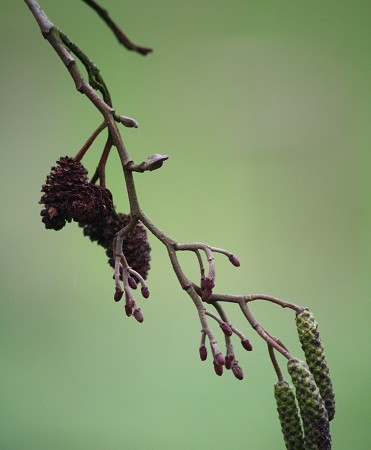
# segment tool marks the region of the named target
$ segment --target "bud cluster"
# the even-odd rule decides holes
[[[308,365],[304,362],[296,358],[293,358],[288,361],[288,371],[291,377],[296,390],[296,396],[299,406],[303,425],[305,440],[305,449],[322,450],[327,450],[331,449],[331,439],[328,414],[318,388],[312,374],[309,369]]]
[[[335,413],[335,400],[328,365],[325,356],[323,346],[321,342],[318,330],[318,324],[315,319],[313,314],[309,310],[305,310],[296,315],[296,322],[299,339],[306,357],[306,361],[318,387],[322,398],[324,400],[330,422],[333,418]]]
[[[287,450],[304,450],[304,441],[302,428],[298,409],[295,398],[295,395],[290,385],[284,381],[280,381],[274,385],[274,395],[276,400],[280,423]]]

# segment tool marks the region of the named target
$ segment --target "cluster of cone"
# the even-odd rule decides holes
[[[304,449],[323,450],[331,450],[331,439],[329,421],[334,418],[335,410],[335,400],[327,363],[324,353],[323,346],[319,338],[318,325],[312,313],[306,310],[296,315],[296,322],[299,338],[306,357],[306,362],[293,358],[288,361],[288,370],[295,388],[295,393],[288,383],[281,381],[275,385],[274,390],[282,431],[287,449],[292,450]]]
[[[84,234],[104,248],[109,259],[109,264],[114,268],[113,251],[113,241],[117,232],[129,223],[131,219],[130,215],[116,214],[114,208],[111,194],[109,190],[97,185],[90,183],[87,176],[88,172],[82,164],[67,156],[59,159],[47,177],[46,182],[42,187],[43,194],[39,203],[43,204],[45,208],[41,211],[42,221],[47,229],[61,230],[67,222],[76,221],[83,229]],[[147,238],[146,230],[142,223],[137,222],[136,226],[125,238],[123,244],[123,252],[129,265],[145,279],[150,268],[150,248]]]

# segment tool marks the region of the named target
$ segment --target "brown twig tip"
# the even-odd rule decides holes
[[[97,12],[97,13],[107,25],[115,35],[121,45],[122,44],[127,50],[134,51],[144,56],[153,51],[151,48],[140,46],[135,44],[131,41],[129,39],[109,16],[108,12],[101,7],[93,0],[82,0],[87,4],[94,10]]]
[[[201,361],[205,361],[207,358],[207,349],[205,345],[201,345],[199,348],[199,354]]]

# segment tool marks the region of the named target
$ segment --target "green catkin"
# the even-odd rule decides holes
[[[288,370],[296,390],[296,396],[299,406],[303,424],[305,445],[305,449],[312,450],[331,450],[331,438],[329,426],[328,414],[323,400],[321,396],[312,374],[309,369],[308,365],[304,362],[296,358],[293,358],[288,361]]]
[[[293,390],[289,384],[283,380],[274,385],[274,395],[276,400],[280,423],[287,450],[304,450],[304,441],[302,427],[300,421],[300,417]]]
[[[296,315],[296,322],[299,339],[306,357],[306,361],[318,387],[322,398],[324,400],[330,422],[334,418],[335,412],[335,399],[327,362],[325,356],[323,346],[321,342],[318,330],[318,324],[315,319],[313,314],[307,309]]]

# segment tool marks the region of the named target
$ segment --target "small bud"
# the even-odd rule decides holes
[[[238,267],[240,267],[240,262],[234,255],[230,255],[229,257],[229,261],[231,262],[233,266]]]
[[[135,302],[133,298],[128,298],[127,301],[127,305],[128,303],[129,307],[133,309],[135,306]]]
[[[199,348],[199,354],[201,361],[205,361],[207,358],[207,349],[205,345],[201,345]]]
[[[138,322],[142,323],[144,319],[143,315],[140,309],[141,308],[136,308],[133,313],[134,317]]]
[[[143,286],[141,289],[141,293],[144,298],[148,298],[150,294],[150,292],[148,288],[149,287]]]
[[[211,291],[214,287],[215,285],[214,280],[208,277],[206,277],[201,279],[201,290],[209,290]]]
[[[236,360],[233,360],[232,365],[231,363],[231,368],[234,375],[238,380],[242,380],[244,377],[244,376],[243,372],[241,368]]]
[[[120,301],[123,295],[123,290],[122,292],[121,288],[116,288],[114,296],[114,301],[116,302]]]
[[[158,169],[162,167],[164,161],[166,161],[169,157],[166,155],[159,154],[156,154],[149,156],[145,162],[144,166],[145,166],[147,170],[152,171]]]
[[[132,277],[129,277],[128,279],[128,283],[131,288],[135,290],[136,288],[137,290],[137,284],[136,280]]]
[[[215,359],[216,363],[222,366],[225,365],[225,359],[222,353],[221,354],[220,352],[215,355]]]
[[[132,308],[127,304],[125,304],[125,312],[128,317],[130,317],[132,314]]]
[[[202,293],[202,300],[206,301],[210,299],[212,294],[212,291],[210,290],[203,290]]]
[[[241,342],[242,346],[248,351],[252,351],[253,348],[249,340],[247,339],[242,339]]]
[[[138,128],[138,122],[135,120],[129,117],[125,116],[118,116],[119,121],[126,127],[131,128]]]
[[[220,327],[225,335],[227,336],[231,336],[233,332],[230,326],[227,322],[222,322],[222,324],[220,324]]]
[[[218,364],[217,362],[213,361],[215,373],[219,376],[222,376],[223,372],[223,366]]]

